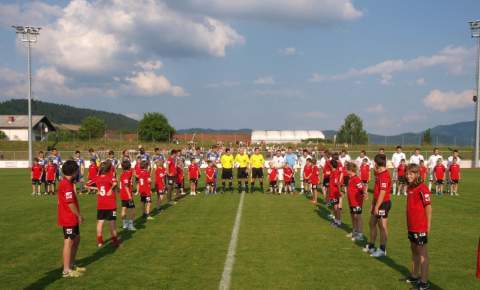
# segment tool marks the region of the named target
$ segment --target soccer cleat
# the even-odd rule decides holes
[[[358,233],[352,237],[352,241],[363,241],[364,239],[363,234],[359,233]]]
[[[65,278],[76,278],[81,276],[83,275],[79,272],[72,270],[71,270],[67,272],[62,272],[62,277]]]
[[[132,222],[131,224],[129,224],[127,229],[130,231],[136,231],[137,230],[133,224]]]
[[[98,243],[97,246],[99,248],[103,247],[103,243]]]
[[[386,251],[384,251],[379,248],[380,249],[376,249],[372,254],[371,252],[371,257],[379,258],[380,257],[386,256]]]
[[[149,220],[154,220],[154,217],[153,217],[149,215],[148,215],[146,219]]]
[[[414,278],[413,276],[409,276],[405,279],[406,283],[407,283],[415,285],[418,283],[419,279],[420,278]]]
[[[355,235],[353,233],[349,233],[345,236],[348,238],[351,238]]]
[[[371,247],[371,249],[368,244],[362,249],[363,252],[371,254],[375,252],[376,251],[375,247]]]
[[[70,268],[72,268],[72,270],[77,272],[82,273],[86,272],[88,270],[84,267],[80,267],[76,265],[74,265]]]
[[[419,281],[416,286],[418,290],[425,290],[430,289],[430,284],[427,282],[425,282]]]

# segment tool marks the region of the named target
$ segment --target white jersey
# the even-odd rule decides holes
[[[341,161],[342,166],[345,166],[346,162],[350,162],[351,161],[351,157],[347,154],[343,156],[340,155],[339,157],[340,163]]]
[[[283,168],[285,163],[285,158],[282,156],[274,156],[272,159],[273,166],[278,169]]]
[[[411,164],[415,164],[419,165],[420,163],[420,161],[424,161],[424,159],[423,155],[419,154],[418,155],[414,154],[410,156],[409,163]]]
[[[447,168],[449,168],[449,167],[453,162],[453,160],[454,156],[449,156],[447,160]],[[460,157],[457,156],[456,159],[457,157],[457,164],[459,164],[461,160]]]
[[[303,171],[304,168],[306,164],[307,160],[307,159],[311,158],[309,159],[313,158],[309,155],[306,156],[306,157],[302,155],[299,159],[299,164],[302,171]]]
[[[367,163],[370,167],[372,165],[371,162],[371,160],[366,156],[363,157],[363,158],[359,156],[355,160],[355,164],[356,164],[358,169],[360,168],[361,164],[362,164],[364,159],[367,159]]]
[[[401,152],[401,153],[394,152],[392,156],[392,161],[394,168],[398,168],[402,159],[405,159],[406,161],[406,157],[405,153]]]
[[[431,155],[428,160],[427,165],[428,168],[432,170],[436,166],[438,159],[442,158],[443,159],[441,155],[439,154],[435,155]]]

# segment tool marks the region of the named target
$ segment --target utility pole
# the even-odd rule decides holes
[[[477,45],[476,66],[476,76],[475,80],[476,84],[476,96],[474,96],[475,108],[475,142],[473,166],[475,168],[479,168],[479,149],[480,121],[479,117],[480,113],[480,103],[478,102],[478,98],[480,91],[480,20],[476,20],[478,21],[473,21],[469,22],[471,31],[472,38],[476,38]]]

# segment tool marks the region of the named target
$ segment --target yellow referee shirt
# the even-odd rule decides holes
[[[229,169],[233,168],[234,160],[234,158],[232,154],[227,154],[229,155],[222,155],[220,161],[222,165],[222,168]]]
[[[235,163],[237,163],[238,164],[240,168],[246,168],[248,165],[250,161],[248,154],[237,154],[235,158]]]
[[[253,154],[250,158],[251,164],[253,169],[254,168],[263,168],[264,162],[265,162],[264,158],[262,154]]]

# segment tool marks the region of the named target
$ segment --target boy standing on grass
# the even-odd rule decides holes
[[[156,167],[154,175],[155,188],[157,195],[157,199],[156,208],[157,212],[160,212],[161,208],[161,203],[163,200],[165,195],[166,185],[166,170],[164,166],[164,162],[163,159],[158,159],[155,162]]]
[[[148,161],[144,160],[140,162],[140,169],[141,169],[139,173],[138,178],[139,193],[141,197],[141,201],[143,205],[143,217],[149,220],[155,219],[150,215],[151,203],[151,181],[150,172],[148,169]]]
[[[458,185],[460,178],[460,164],[459,166],[457,157],[454,157],[451,164],[449,168],[449,173],[451,185],[450,195],[454,195],[457,196],[458,194]]]
[[[88,180],[87,184],[88,192],[86,193],[90,194],[91,192],[96,190],[95,180],[98,175],[98,167],[95,159],[91,159],[90,162],[88,174]]]
[[[200,169],[197,163],[195,158],[191,158],[191,163],[188,168],[189,177],[190,183],[190,195],[195,196],[198,184],[198,180],[200,176]]]
[[[370,163],[369,159],[365,158],[364,158],[360,166],[360,177],[364,186],[364,193],[367,194],[369,182],[371,177],[370,176],[371,172],[370,171]]]
[[[386,256],[386,247],[388,235],[388,214],[391,208],[391,203],[390,198],[392,184],[390,174],[386,167],[387,160],[385,154],[377,154],[374,159],[376,175],[371,212],[370,223],[369,221],[370,231],[370,240],[362,251],[370,253],[372,257],[379,257]],[[377,250],[375,247],[375,243],[377,236],[377,226],[380,233],[380,246]]]
[[[402,192],[405,196],[407,194],[406,191],[406,171],[407,167],[406,160],[404,159],[402,159],[397,169],[397,173],[398,181],[399,186],[397,194],[402,196]]]
[[[52,159],[49,159],[45,170],[46,172],[47,192],[49,194],[54,194],[54,187],[56,176],[57,167],[54,164]]]
[[[313,168],[311,162],[311,158],[307,158],[305,162],[306,162],[303,168],[303,172],[302,170],[303,175],[302,184],[303,184],[302,191],[303,192],[308,195],[311,191],[311,178],[313,170]]]
[[[214,163],[210,160],[208,160],[207,163],[207,167],[205,170],[205,176],[206,190],[207,194],[212,194],[214,193],[215,183],[215,176],[216,172]]]
[[[79,167],[79,171],[78,169],[77,175],[74,179],[74,182],[75,184],[80,183],[80,193],[82,193],[84,189],[84,183],[83,179],[85,167],[85,163],[83,159],[80,154],[80,151],[76,150],[78,151],[75,151],[74,160],[77,164]],[[76,189],[76,185],[74,188]]]
[[[314,157],[312,160],[313,167],[312,165],[312,174],[310,179],[311,181],[312,198],[311,201],[313,204],[317,204],[318,198],[318,193],[320,177],[320,172],[319,168],[317,164],[317,161]]]
[[[420,176],[418,164],[409,164],[407,171],[408,190],[407,201],[407,211],[406,215],[407,219],[408,239],[410,240],[410,244],[412,255],[412,270],[410,275],[405,281],[416,286],[416,289],[423,290],[431,288],[428,282],[429,262],[427,247],[428,237],[430,230],[432,210],[431,205],[431,196],[427,186],[423,182]]]
[[[283,168],[284,174],[284,178],[286,193],[289,194],[295,194],[294,175],[294,171],[287,161],[284,165],[284,170]],[[293,187],[292,185],[293,183]]]
[[[419,165],[419,173],[423,183],[427,180],[428,169],[425,165],[425,164],[424,160],[420,160]]]
[[[61,169],[64,177],[60,182],[58,188],[58,201],[57,205],[58,225],[62,227],[64,236],[63,255],[63,268],[62,277],[67,278],[72,278],[79,277],[86,269],[75,265],[76,256],[80,241],[80,233],[79,226],[84,220],[80,213],[80,210],[77,198],[73,189],[74,185],[72,181],[76,175],[78,170],[78,166],[74,160],[67,160]]]
[[[168,199],[169,203],[176,203],[173,199],[173,194],[175,187],[174,189],[176,182],[176,176],[177,172],[176,167],[177,151],[173,148],[170,155],[167,160],[166,164],[167,172],[167,183]]]
[[[329,185],[328,200],[328,204],[332,211],[331,215],[333,218],[331,225],[335,227],[340,227],[342,223],[341,222],[341,209],[339,205],[341,194],[340,188],[341,186],[341,173],[339,169],[338,170],[339,161],[333,158],[330,162],[331,169]]]
[[[278,172],[276,167],[274,166],[273,162],[270,162],[269,165],[270,168],[268,170],[269,188],[270,193],[276,193],[277,185]]]
[[[110,173],[111,167],[112,165],[110,161],[101,162],[99,174],[95,181],[97,188],[97,245],[100,249],[104,244],[103,235],[103,225],[105,221],[108,221],[113,246],[119,246],[119,241],[117,237],[116,222],[116,200],[115,193],[113,190],[117,183]]]
[[[133,231],[137,230],[134,226],[135,212],[135,206],[132,193],[132,177],[131,164],[129,160],[125,160],[121,162],[122,172],[120,178],[120,193],[122,206],[121,215],[122,220],[123,224],[122,228]]]
[[[357,165],[351,162],[346,165],[347,173],[350,177],[347,191],[351,217],[352,221],[352,232],[346,236],[350,238],[354,241],[359,241],[363,240],[362,219],[361,217],[364,197],[366,199],[364,184],[361,179],[357,174]]]
[[[41,195],[41,182],[43,174],[43,169],[41,165],[39,163],[39,159],[34,157],[34,161],[32,165],[31,172],[32,190],[32,194],[33,196],[37,195]]]
[[[444,161],[440,158],[439,158],[434,168],[433,167],[435,181],[436,185],[436,194],[439,195],[443,195],[443,187],[446,169],[442,161]]]
[[[179,194],[181,195],[185,195],[184,186],[184,164],[182,160],[178,160],[177,162],[177,166],[176,171],[177,171],[176,175],[177,179],[176,181],[177,189],[178,190],[177,195]]]

